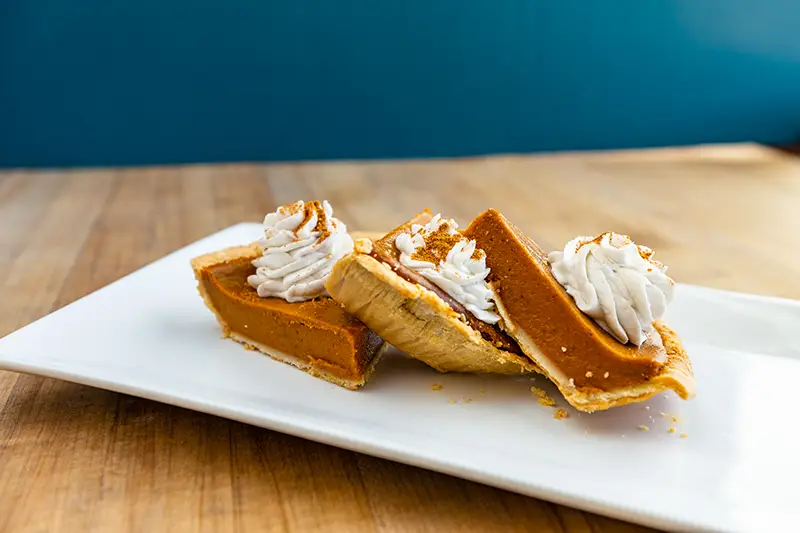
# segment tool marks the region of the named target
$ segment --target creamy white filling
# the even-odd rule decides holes
[[[548,258],[554,277],[566,290],[581,311],[594,319],[596,323],[622,343],[629,342],[640,347],[653,327],[653,321],[661,319],[674,295],[674,282],[666,274],[667,267],[652,260],[653,250],[643,246],[637,246],[628,237],[608,231],[596,238],[581,236],[569,241],[563,251],[550,252]]]
[[[336,261],[353,251],[354,242],[347,232],[346,225],[332,216],[332,208],[326,200],[322,202],[322,213],[318,215],[312,205],[301,202],[281,207],[276,212],[265,215],[264,224],[265,239],[261,242],[264,254],[252,263],[256,268],[256,274],[248,276],[248,283],[255,288],[260,297],[278,297],[290,302],[300,302],[327,295],[324,285]],[[321,218],[324,231],[316,229]]]
[[[425,237],[439,229],[441,225],[448,224],[448,235],[460,235],[457,224],[452,220],[442,220],[438,213],[427,225],[413,225],[410,233],[402,233],[396,237],[395,244],[400,253],[400,263],[415,271],[439,287],[481,321],[491,324],[497,323],[501,317],[495,312],[494,295],[486,280],[490,270],[486,266],[484,253],[479,254],[479,258],[473,258],[476,248],[475,240],[459,239],[448,252],[445,259],[436,264],[432,262],[418,260],[411,258],[419,249],[425,247]]]

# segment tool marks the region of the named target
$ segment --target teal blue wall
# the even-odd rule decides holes
[[[106,165],[204,161],[440,156],[570,149],[595,149],[746,140],[783,143],[800,137],[800,0],[209,0],[0,0],[0,166]]]

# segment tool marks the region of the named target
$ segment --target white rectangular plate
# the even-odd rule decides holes
[[[217,323],[199,298],[188,260],[196,255],[258,239],[261,225],[242,223],[188,246],[0,340],[0,368],[64,379],[185,407],[365,453],[426,468],[637,523],[674,530],[793,531],[800,524],[798,426],[794,421],[797,381],[800,376],[800,303],[681,285],[667,321],[681,334],[696,369],[698,398],[686,403],[669,393],[639,404],[587,416],[568,408],[569,419],[555,420],[552,409],[539,405],[528,390],[534,385],[548,390],[562,408],[565,400],[542,378],[511,378],[440,374],[398,353],[389,353],[365,389],[352,393],[221,338]],[[433,383],[442,383],[442,390],[432,391]]]

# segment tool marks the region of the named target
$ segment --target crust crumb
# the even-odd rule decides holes
[[[554,418],[559,419],[564,419],[569,417],[569,415],[567,411],[563,409],[559,408],[553,414]]]
[[[689,436],[685,433],[681,433],[680,436],[682,438],[686,438]]]
[[[548,407],[555,407],[556,403],[555,400],[548,396],[549,397],[539,398],[537,399],[538,403],[543,406]]]
[[[363,238],[364,239],[356,239],[354,243],[354,251],[358,253],[369,254],[373,251],[373,244],[371,240]]]
[[[556,405],[554,400],[552,398],[548,397],[543,397],[545,398],[538,398],[537,400],[540,405],[547,407],[553,407]]]
[[[456,401],[453,397],[449,398],[449,403],[452,404],[456,403]]]
[[[531,387],[531,391],[533,395],[537,397],[537,400],[539,404],[547,407],[551,407],[555,406],[555,400],[550,397],[547,392],[543,390],[536,387]]]
[[[671,428],[669,428],[668,432],[671,433],[675,433],[676,431],[677,430],[673,427]]]
[[[432,385],[431,388],[433,391],[437,391],[442,389],[442,385],[440,383],[436,383]]]
[[[650,428],[648,426],[644,425],[641,425],[637,428],[641,431],[649,431]]]

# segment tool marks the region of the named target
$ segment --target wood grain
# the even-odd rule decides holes
[[[800,162],[791,156],[752,144],[653,151],[433,161],[196,166],[125,169],[0,172],[0,337],[192,241],[240,221],[258,221],[275,206],[302,198],[328,198],[351,229],[388,229],[427,205],[464,223],[486,207],[496,207],[548,248],[555,248],[576,234],[593,234],[609,229],[630,234],[637,241],[651,246],[682,282],[800,299],[800,232],[790,230],[800,226]],[[569,533],[638,532],[650,530],[469,482],[145,400],[53,380],[0,371],[0,531],[47,532],[230,531],[531,531]]]

